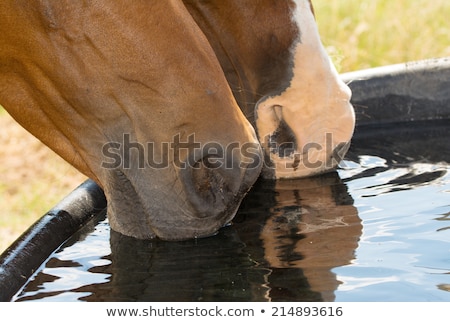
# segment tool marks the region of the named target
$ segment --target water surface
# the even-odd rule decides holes
[[[347,158],[338,171],[315,178],[274,182],[259,180],[243,203],[232,225],[224,228],[215,236],[203,239],[180,242],[144,241],[126,237],[111,231],[106,218],[98,217],[51,255],[14,299],[18,301],[33,300],[58,301],[450,301],[450,131],[446,122],[435,122],[380,128],[366,128],[358,130]]]

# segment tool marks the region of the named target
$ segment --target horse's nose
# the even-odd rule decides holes
[[[241,201],[258,177],[260,173],[262,165],[262,153],[259,145],[253,144],[253,150],[248,150],[244,153],[234,151],[229,153],[209,154],[203,156],[191,155],[186,168],[182,170],[181,178],[186,191],[187,200],[193,209],[193,215],[198,218],[216,218],[224,221],[224,225],[231,220],[235,213]]]

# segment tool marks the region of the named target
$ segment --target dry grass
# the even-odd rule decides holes
[[[3,110],[0,114],[0,140],[2,144],[0,152],[0,253],[8,246],[25,230],[47,211],[72,190],[85,180],[85,177],[78,172],[22,128],[8,115]]]
[[[316,15],[323,41],[341,72],[439,56],[450,56],[450,38],[449,34],[450,0],[313,0],[316,11]],[[0,141],[2,145],[0,153],[0,253],[29,226],[75,187],[82,182],[85,178],[21,128],[0,108]]]

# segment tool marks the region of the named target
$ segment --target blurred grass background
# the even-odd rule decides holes
[[[450,0],[313,0],[317,21],[323,42],[339,71],[344,72],[391,64],[436,57],[450,56]],[[15,123],[0,106],[0,141],[2,145],[0,149],[0,253],[8,246],[28,227],[85,179],[84,177]]]
[[[450,0],[316,0],[312,0],[322,40],[339,71],[344,72],[428,58],[450,56]]]

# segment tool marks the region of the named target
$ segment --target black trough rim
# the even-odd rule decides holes
[[[394,65],[348,73],[341,75],[342,79],[349,85],[353,93],[352,102],[354,106],[357,120],[357,129],[378,124],[433,120],[450,120],[450,57]],[[47,213],[18,238],[0,257],[0,301],[9,301],[23,286],[44,261],[63,243],[95,216],[106,212],[106,199],[102,190],[96,183],[88,179]]]
[[[0,257],[0,301],[10,301],[11,299],[28,280],[40,265],[65,241],[83,226],[90,219],[106,210],[106,199],[102,190],[96,183],[91,180],[87,180],[66,197],[42,217],[25,232],[7,249],[3,253]]]
[[[341,78],[348,84],[352,91],[352,101],[355,111],[357,128],[370,125],[435,120],[450,120],[450,57],[445,57],[380,67],[342,74]]]

